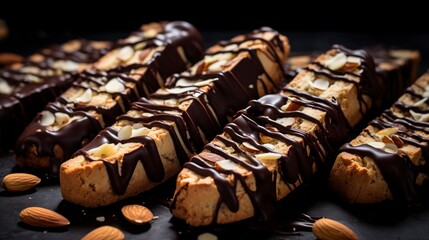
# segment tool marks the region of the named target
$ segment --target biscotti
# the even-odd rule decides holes
[[[340,148],[340,153],[337,157],[330,175],[330,186],[338,195],[348,202],[371,204],[393,199],[400,203],[411,204],[418,202],[418,189],[428,179],[429,139],[429,116],[428,112],[429,82],[429,74],[426,73],[410,86],[394,105],[371,122],[368,127],[363,130],[360,135]]]
[[[390,107],[392,103],[398,99],[406,88],[414,82],[417,78],[417,73],[420,60],[420,51],[404,49],[396,49],[384,47],[375,47],[367,49],[373,57],[376,64],[376,69],[377,73],[380,77],[382,87],[378,91],[382,95],[380,103],[377,107],[377,110],[381,111]]]
[[[81,40],[73,40],[60,45],[53,45],[38,52],[26,58],[23,62],[10,65],[0,69],[0,149],[5,150],[12,148],[15,143],[17,138],[24,128],[34,117],[37,112],[41,111],[46,104],[67,89],[75,79],[75,74],[97,60],[107,52],[111,44],[108,42],[104,42]]]
[[[277,85],[283,78],[282,65],[289,52],[289,45],[286,37],[269,28],[264,28],[245,35],[240,35],[229,41],[224,41],[208,49],[205,57],[188,71],[175,75],[168,79],[167,86],[150,95],[149,99],[142,98],[134,104],[128,113],[119,117],[114,125],[104,130],[92,141],[76,153],[74,157],[61,165],[60,183],[63,199],[87,207],[95,207],[107,205],[150,189],[177,174],[182,164],[188,160],[191,155],[198,151],[219,132],[227,121],[250,100],[274,91]]]
[[[171,208],[173,215],[194,226],[231,223],[255,216],[266,220],[272,215],[275,201],[285,197],[303,183],[308,181],[316,170],[325,166],[329,157],[333,155],[335,148],[345,140],[351,127],[357,124],[371,106],[374,86],[377,82],[373,59],[364,51],[353,51],[335,45],[332,50],[319,56],[315,61],[305,68],[277,95],[267,95],[256,101],[251,101],[249,107],[242,111],[233,121],[224,128],[224,132],[206,145],[203,151],[184,164],[184,168],[178,175],[175,193]]]
[[[153,92],[164,85],[165,79],[172,74],[186,69],[188,65],[200,59],[202,55],[202,40],[200,35],[190,24],[183,22],[173,22],[167,23],[151,24],[142,28],[142,32],[137,32],[125,39],[118,41],[114,48],[91,67],[82,72],[74,84],[43,111],[39,113],[21,135],[17,142],[15,151],[18,165],[42,169],[48,172],[52,176],[58,176],[59,167],[61,163],[71,157],[73,153],[91,140],[98,134],[100,130],[114,123],[117,117],[128,110],[132,102]]]

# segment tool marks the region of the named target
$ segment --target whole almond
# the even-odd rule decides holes
[[[143,206],[135,204],[131,205],[127,205],[121,208],[122,213],[127,220],[132,223],[140,225],[141,224],[145,224],[149,222],[153,219],[153,215],[151,211],[147,208]]]
[[[39,227],[49,228],[58,227],[62,227],[66,226],[70,224],[69,220],[60,214],[48,209],[43,208],[39,207],[28,207],[21,211],[19,216],[22,222],[32,226]]]
[[[313,226],[313,233],[318,239],[323,240],[355,240],[359,239],[358,237],[351,229],[344,225],[334,220],[324,218],[316,221]]]
[[[31,174],[21,173],[14,173],[6,175],[3,179],[3,186],[6,190],[16,192],[28,190],[40,183],[41,179]]]
[[[125,239],[125,237],[123,233],[118,229],[114,227],[110,226],[104,226],[97,228],[90,232],[81,239],[82,240],[120,240]]]

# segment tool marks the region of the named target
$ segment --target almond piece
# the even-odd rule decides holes
[[[328,60],[326,61],[325,65],[330,69],[334,71],[335,71],[341,68],[345,65],[347,61],[347,57],[344,53],[340,52],[341,53],[338,53],[334,56]]]
[[[276,120],[276,122],[282,125],[283,126],[287,127],[292,126],[296,122],[295,118],[291,117],[284,117],[286,118],[281,118]]]
[[[50,228],[55,227],[62,227],[66,226],[70,224],[69,220],[60,214],[51,210],[39,207],[28,207],[21,211],[19,216],[21,221],[29,225],[36,227]]]
[[[396,135],[392,135],[392,137],[391,137],[394,144],[399,148],[403,147],[405,145],[401,138],[400,137]]]
[[[318,239],[323,240],[355,240],[359,239],[357,235],[349,228],[346,226],[336,221],[329,219],[324,218],[316,221],[313,226],[313,233]]]
[[[386,145],[385,143],[381,142],[368,142],[367,145],[369,145],[375,148],[379,149],[383,149]]]
[[[121,92],[125,90],[125,86],[122,84],[120,79],[118,78],[112,78],[105,86],[105,88],[108,93],[116,93]]]
[[[125,239],[125,235],[118,229],[114,227],[110,226],[103,226],[98,228],[97,228],[90,232],[81,239],[82,240],[121,240]]]
[[[219,155],[209,152],[201,152],[199,155],[198,153],[199,157],[200,157],[207,161],[214,163],[218,161],[225,160],[225,158]]]
[[[89,103],[91,101],[92,97],[92,90],[88,88],[88,89],[85,90],[84,93],[77,98],[76,98],[74,102],[79,103]]]
[[[57,112],[56,114],[55,112],[55,121],[58,126],[63,126],[70,122],[70,118],[69,115],[66,114],[61,112]]]
[[[153,220],[153,215],[151,211],[147,208],[143,206],[135,204],[131,205],[127,205],[123,207],[122,207],[121,211],[125,218],[131,223],[139,225],[146,224]]]
[[[129,46],[127,46],[123,47],[123,48],[119,50],[117,57],[120,60],[125,62],[126,61],[130,59],[134,54],[134,50],[133,48]]]
[[[255,153],[255,152],[259,152],[260,150],[255,147],[248,142],[244,142],[242,143],[244,148],[245,149],[250,152]]]
[[[43,126],[50,126],[54,124],[55,122],[55,115],[49,111],[43,111],[41,112],[42,116],[40,120],[40,124]]]
[[[392,139],[391,138],[387,136],[383,136],[381,140],[382,140],[382,142],[386,143],[390,143],[390,144],[394,143]]]
[[[310,82],[311,86],[314,88],[321,90],[323,90],[323,91],[328,89],[330,84],[329,81],[328,81],[324,79],[318,79],[314,80],[314,82]]]
[[[398,128],[397,127],[393,127],[391,128],[386,128],[381,130],[376,133],[377,135],[382,136],[389,136],[396,133],[398,130]]]
[[[269,152],[271,153],[266,153],[256,154],[255,157],[256,159],[261,160],[276,160],[280,158],[281,156],[281,154],[279,153],[273,153]]]
[[[123,127],[118,131],[118,138],[120,141],[127,140],[131,137],[132,133],[132,127],[128,125]]]
[[[218,237],[215,235],[211,233],[205,232],[207,233],[203,233],[199,235],[198,234],[197,240],[218,240]]]
[[[224,159],[226,160],[221,160],[216,162],[215,165],[215,166],[218,170],[219,168],[225,170],[233,170],[237,168],[239,166],[236,163],[228,159]]]
[[[23,191],[33,188],[35,186],[40,183],[41,179],[31,174],[21,173],[14,173],[6,175],[3,179],[3,186],[6,190],[14,192]]]

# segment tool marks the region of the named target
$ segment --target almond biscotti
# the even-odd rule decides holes
[[[429,139],[429,115],[428,111],[429,83],[429,74],[426,73],[410,86],[394,105],[371,122],[368,127],[363,130],[360,135],[340,148],[340,153],[337,157],[330,176],[330,186],[338,195],[348,202],[371,204],[393,199],[401,203],[410,204],[415,203],[418,199],[418,188],[428,179]]]
[[[37,112],[41,111],[46,104],[67,89],[75,79],[75,74],[97,60],[107,52],[111,45],[109,42],[78,40],[73,40],[60,45],[53,45],[38,52],[26,58],[23,62],[10,65],[0,69],[0,150],[6,150],[13,147],[19,135],[28,123],[33,119]]]
[[[293,191],[303,183],[308,181],[317,169],[323,167],[336,148],[344,141],[351,127],[357,124],[372,105],[374,85],[378,83],[372,58],[364,51],[353,51],[335,45],[333,49],[319,56],[316,60],[303,70],[277,95],[268,95],[251,102],[249,107],[244,110],[229,124],[224,128],[224,132],[207,145],[201,153],[192,157],[191,161],[184,164],[184,168],[178,175],[175,193],[171,208],[173,215],[194,226],[231,223],[255,216],[264,219],[269,218],[273,212],[274,202],[283,198]]]
[[[183,164],[193,154],[198,151],[221,130],[225,123],[250,100],[274,91],[277,85],[283,78],[282,65],[289,52],[289,45],[286,37],[269,28],[264,28],[245,35],[240,35],[229,41],[224,41],[208,49],[204,59],[197,63],[188,71],[174,75],[167,82],[168,87],[161,89],[150,95],[150,99],[142,98],[136,102],[126,114],[119,117],[117,122],[103,131],[92,141],[76,153],[74,157],[61,165],[60,183],[63,199],[87,207],[95,207],[107,205],[148,190],[177,174]]]
[[[142,27],[142,31],[131,34],[128,38],[118,41],[114,48],[91,67],[80,74],[78,80],[53,103],[46,107],[44,111],[40,112],[18,139],[15,152],[18,165],[42,169],[48,172],[52,176],[58,176],[59,166],[65,160],[71,157],[73,153],[91,140],[98,134],[100,130],[114,123],[117,117],[128,110],[132,102],[155,91],[164,85],[165,79],[173,73],[183,71],[190,64],[200,59],[202,55],[202,40],[200,35],[190,24],[183,22],[171,22],[167,23],[152,24]]]

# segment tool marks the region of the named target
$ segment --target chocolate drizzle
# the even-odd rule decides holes
[[[357,146],[351,146],[348,142],[339,149],[342,151],[363,156],[368,156],[374,159],[384,178],[388,184],[393,196],[398,200],[411,203],[411,202],[415,201],[416,195],[415,182],[417,175],[412,163],[406,154],[400,154],[388,153],[384,151],[365,144]]]
[[[41,167],[28,158],[29,149],[34,144],[37,148],[37,158],[44,157],[49,158],[51,162],[57,162],[53,168],[57,170],[51,169],[51,173],[58,173],[58,167],[65,160],[70,158],[72,153],[84,145],[96,135],[102,128],[115,122],[117,116],[126,112],[130,108],[131,103],[159,88],[165,78],[173,73],[183,70],[189,62],[196,62],[202,55],[202,43],[201,36],[190,24],[182,22],[163,23],[159,34],[149,38],[141,35],[138,42],[119,41],[115,47],[132,46],[143,43],[144,52],[158,49],[146,63],[138,63],[127,66],[120,66],[107,72],[92,69],[88,69],[79,75],[79,80],[72,84],[74,89],[85,89],[89,88],[98,95],[107,94],[111,96],[111,103],[106,106],[102,106],[74,103],[67,99],[65,95],[57,98],[55,105],[62,105],[68,112],[85,113],[84,119],[92,124],[74,121],[55,132],[50,131],[40,127],[39,119],[35,119],[27,128],[18,141],[16,149],[17,158],[21,165],[36,167]],[[107,93],[103,88],[113,77],[125,86],[124,92]],[[54,154],[54,148],[57,144],[63,149],[64,153],[59,159]],[[50,142],[44,142],[45,135],[49,135]],[[183,59],[179,52],[179,47],[187,59]],[[95,122],[102,122],[103,126],[97,123],[97,127],[93,126]],[[45,109],[54,113],[55,109]]]
[[[216,223],[218,212],[223,202],[233,213],[239,209],[236,193],[237,180],[241,182],[253,205],[257,216],[265,220],[269,218],[273,212],[273,204],[276,199],[276,183],[272,180],[276,173],[271,173],[265,166],[240,147],[240,143],[246,142],[250,144],[261,152],[273,152],[273,150],[262,144],[260,136],[264,135],[290,145],[287,154],[282,154],[278,160],[279,172],[283,180],[291,190],[296,187],[295,183],[309,180],[313,174],[313,164],[315,163],[322,168],[324,161],[333,154],[333,150],[347,135],[349,128],[341,109],[334,98],[330,101],[322,98],[288,88],[284,90],[297,95],[286,96],[276,95],[267,95],[257,100],[251,101],[249,107],[239,113],[235,120],[224,128],[224,135],[218,135],[216,139],[229,147],[233,148],[236,154],[245,158],[245,161],[233,155],[212,143],[207,144],[205,149],[214,154],[230,160],[251,172],[256,179],[256,191],[251,191],[240,173],[230,170],[216,170],[199,155],[195,156],[183,166],[204,177],[209,176],[213,178],[221,197],[220,197],[215,211],[213,215],[212,224]],[[319,129],[315,132],[315,136],[297,128],[281,126],[276,120],[285,117],[291,117],[309,121],[315,123]],[[326,112],[325,122],[321,122],[299,111],[283,111],[279,109],[290,100],[301,106],[320,110]],[[234,175],[234,180],[232,184],[226,179],[227,175]],[[311,152],[307,154],[306,146],[309,146]],[[175,209],[175,200],[173,198],[172,209]],[[293,137],[298,137],[302,142]],[[180,193],[176,192],[175,197]]]
[[[167,130],[173,141],[179,162],[183,165],[187,161],[192,153],[202,150],[208,139],[214,138],[228,120],[227,118],[240,109],[250,100],[256,98],[259,94],[256,87],[258,82],[265,83],[259,78],[263,75],[268,78],[271,84],[276,84],[281,79],[273,79],[265,70],[254,49],[246,48],[228,51],[222,50],[212,54],[231,53],[235,56],[243,52],[249,53],[249,57],[242,58],[232,67],[227,70],[219,71],[206,71],[193,74],[190,71],[173,75],[166,84],[170,89],[163,89],[150,95],[150,99],[142,98],[133,104],[130,112],[119,117],[117,121],[129,121],[127,124],[140,123],[149,128],[156,127]],[[165,172],[156,146],[151,138],[146,136],[145,141],[136,152],[145,152],[138,155],[127,157],[122,161],[122,176],[117,173],[117,167],[104,160],[114,192],[119,195],[125,194],[130,178],[126,177],[133,173],[138,159],[144,163],[154,161],[162,164],[154,164],[155,168],[146,169],[146,172],[151,171],[156,172],[158,177],[148,177],[152,182],[157,183],[163,179],[161,172]],[[268,170],[254,159],[252,164],[246,166],[250,169],[262,171],[267,174],[258,176],[258,184],[271,180],[271,175]],[[86,156],[87,160],[92,160],[86,151],[107,142],[102,140],[105,130],[100,135],[93,141],[77,153]],[[265,44],[272,47],[267,56],[275,62],[281,62],[275,49],[279,48],[283,49],[283,46],[275,46],[273,42],[263,40]],[[254,198],[255,204],[261,204],[272,198],[273,193],[269,188],[267,194],[257,193],[257,197]],[[246,36],[240,43],[262,39],[254,36],[258,32]],[[196,83],[188,86],[176,86],[179,80],[184,80]],[[117,139],[110,137],[107,141],[116,143]],[[232,194],[228,202],[234,201]],[[268,85],[263,87],[267,89],[272,88]],[[238,88],[242,94],[236,94]],[[130,139],[130,143],[138,140]],[[205,80],[212,80],[202,84]],[[234,208],[234,203],[229,206]],[[244,183],[244,179],[239,180]]]
[[[429,162],[418,160],[416,165],[412,162],[405,152],[399,151],[395,154],[385,152],[367,145],[353,146],[346,144],[339,150],[362,156],[368,156],[372,158],[382,174],[385,181],[386,181],[393,196],[394,200],[410,204],[414,203],[418,200],[417,195],[417,189],[416,178],[419,173],[429,174]],[[423,159],[429,159],[429,139],[425,136],[429,135],[429,123],[415,120],[410,112],[413,111],[419,114],[423,114],[428,113],[428,110],[417,106],[410,106],[405,104],[398,100],[392,107],[381,114],[381,116],[373,120],[370,125],[378,129],[381,129],[394,127],[398,129],[396,134],[404,143],[415,147],[421,149]],[[412,85],[414,86],[408,88],[405,94],[409,96],[416,101],[423,99],[423,96],[420,90],[425,89],[417,84]],[[412,89],[420,89],[419,92]],[[369,130],[365,130],[369,134],[371,134]]]
[[[359,67],[358,66],[359,71],[350,72],[334,71],[326,67],[320,63],[316,61],[309,65],[305,70],[313,72],[317,75],[321,75],[327,77],[332,80],[343,81],[354,84],[357,90],[357,95],[360,108],[359,108],[362,115],[363,116],[367,110],[371,107],[371,103],[370,103],[362,97],[366,95],[370,97],[371,101],[375,101],[377,106],[379,103],[379,96],[375,93],[375,89],[379,89],[380,88],[377,76],[375,74],[375,65],[373,61],[372,57],[362,50],[351,50],[339,45],[334,45],[333,48],[338,52],[342,52],[349,56],[357,57],[361,59],[361,63]],[[359,78],[359,81],[353,80],[355,79],[349,77],[348,75]],[[362,103],[365,107],[363,109]]]

